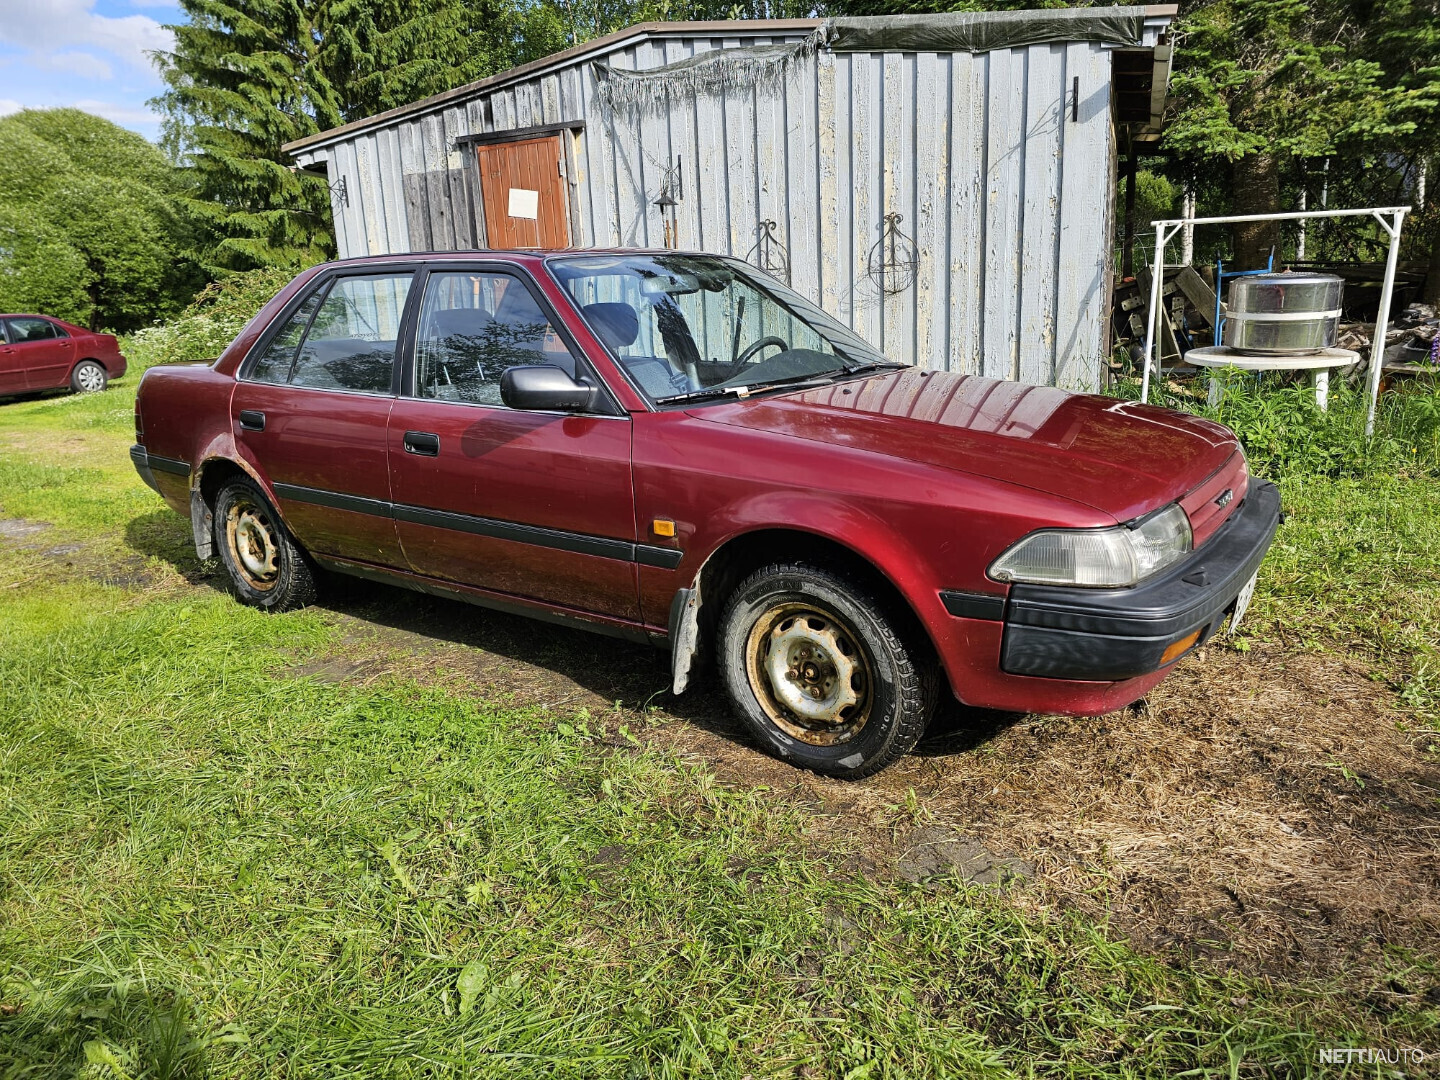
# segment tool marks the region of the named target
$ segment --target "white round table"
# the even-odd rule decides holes
[[[1317,405],[1323,412],[1328,406],[1329,369],[1348,367],[1360,361],[1360,354],[1352,350],[1329,348],[1306,354],[1269,354],[1241,353],[1222,346],[1193,349],[1184,354],[1183,361],[1197,366],[1215,368],[1232,368],[1249,371],[1292,370],[1312,370]],[[1217,404],[1219,396],[1219,382],[1211,377],[1208,400],[1211,405]]]

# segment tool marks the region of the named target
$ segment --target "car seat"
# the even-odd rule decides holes
[[[582,313],[604,343],[613,351],[618,352],[634,344],[638,337],[640,324],[638,314],[631,305],[621,302],[597,302],[582,306]]]

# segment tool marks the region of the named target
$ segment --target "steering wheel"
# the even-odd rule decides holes
[[[768,346],[777,346],[786,351],[790,349],[789,343],[775,336],[768,336],[760,339],[749,346],[736,358],[730,367],[735,368],[743,366],[753,354]]]

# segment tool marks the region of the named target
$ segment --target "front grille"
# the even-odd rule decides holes
[[[1244,499],[1248,491],[1249,477],[1244,456],[1238,449],[1218,470],[1179,501],[1190,520],[1195,544],[1197,548],[1224,523]]]

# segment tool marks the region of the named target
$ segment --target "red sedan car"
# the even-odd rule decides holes
[[[765,748],[801,766],[841,778],[870,775],[906,752],[921,734],[942,687],[967,704],[1008,710],[1098,714],[1132,703],[1243,608],[1280,516],[1277,488],[1252,476],[1232,432],[1200,418],[1097,396],[895,365],[827,314],[740,261],[700,253],[611,251],[550,253],[480,252],[353,260],[309,269],[272,300],[214,364],[150,368],[137,395],[135,463],[143,479],[191,522],[198,555],[219,554],[241,601],[276,611],[311,601],[319,567],[669,647],[675,692],[683,692],[700,658],[713,660],[735,708]]]
[[[48,316],[20,314],[0,315],[0,396],[36,391],[68,388],[78,394],[104,390],[110,380],[124,374],[127,363],[114,336],[90,331]]]

